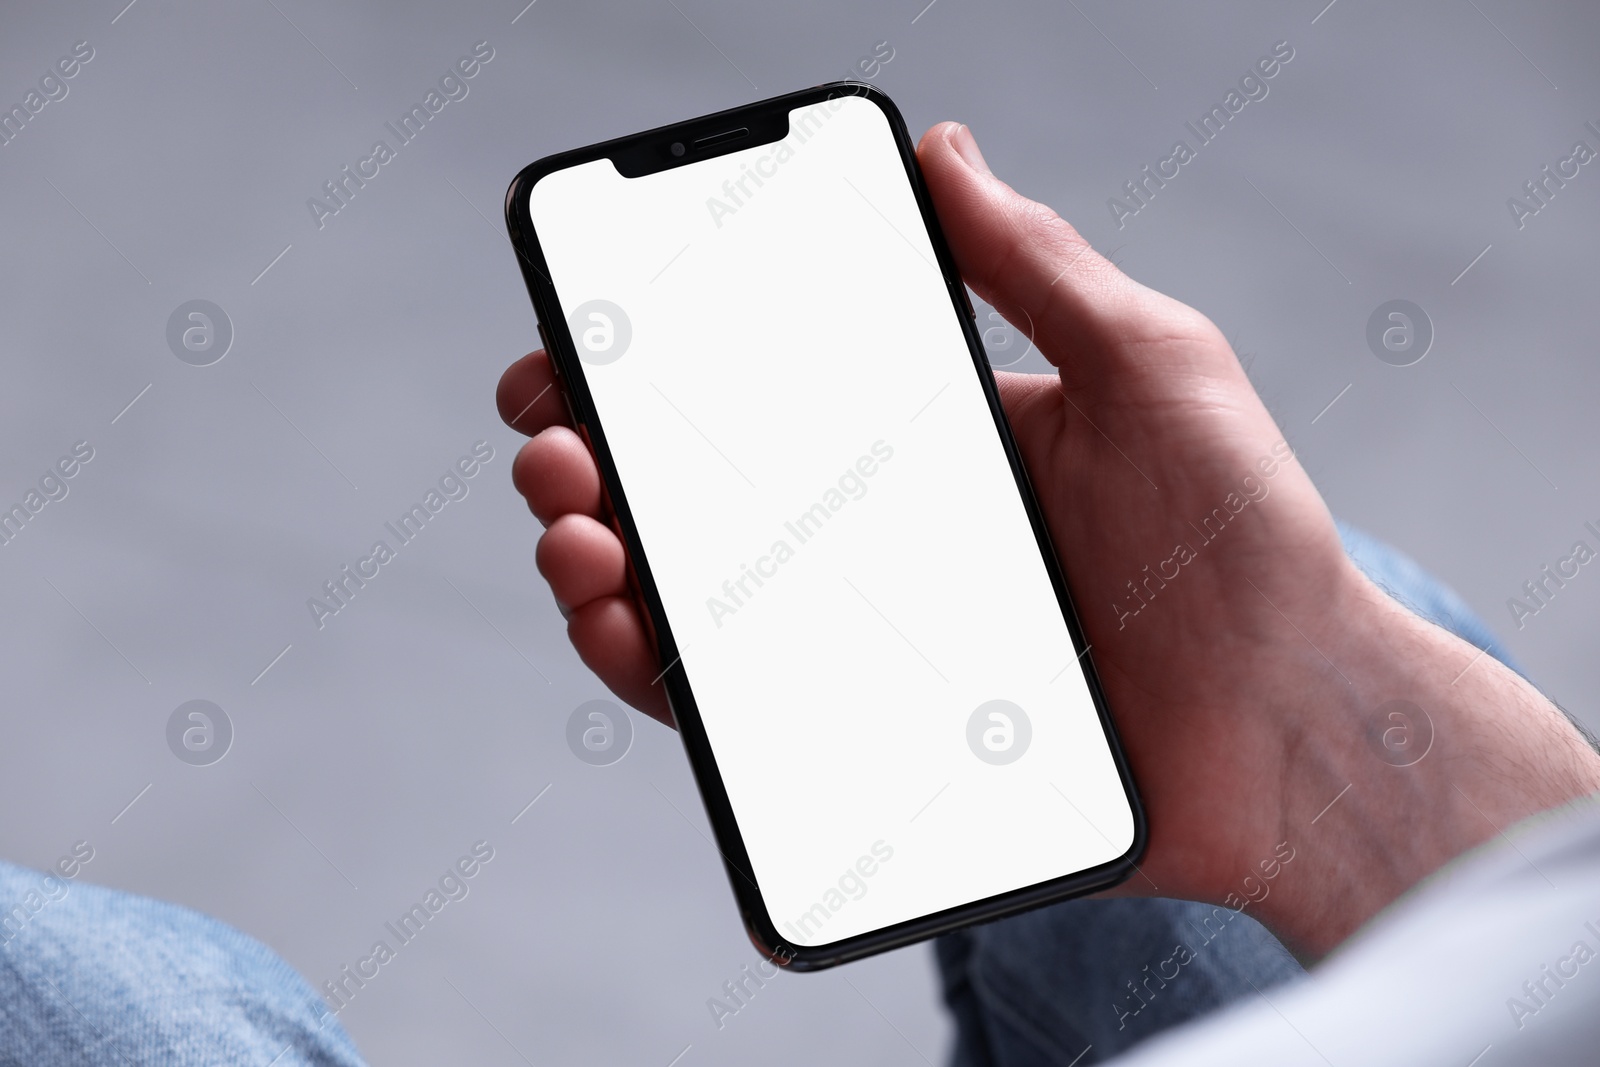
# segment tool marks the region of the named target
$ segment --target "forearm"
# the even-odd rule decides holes
[[[1294,846],[1296,857],[1251,911],[1303,956],[1319,958],[1401,894],[1451,859],[1531,815],[1600,789],[1600,759],[1558,709],[1523,679],[1488,655],[1400,607],[1362,576],[1353,573],[1340,596],[1304,634],[1306,648],[1280,692],[1288,699],[1282,721],[1281,838]],[[1422,712],[1403,719],[1391,717],[1385,703],[1406,700]]]

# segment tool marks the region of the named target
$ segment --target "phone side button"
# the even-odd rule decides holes
[[[537,325],[537,330],[543,350],[548,354],[551,348],[546,331],[541,321]],[[556,366],[553,357],[550,361],[553,368]]]
[[[975,310],[971,302],[970,297],[964,284],[959,284],[959,290],[966,312],[970,320],[976,320]]]
[[[574,427],[582,425],[577,417],[569,396],[564,388],[559,391],[569,416],[569,420]]]

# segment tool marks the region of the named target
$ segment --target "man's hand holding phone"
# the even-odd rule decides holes
[[[1553,706],[1517,675],[1485,656],[1460,677],[1478,650],[1410,614],[1370,583],[1346,558],[1329,512],[1217,328],[1196,310],[1134,282],[1090,247],[1069,224],[991,175],[966,127],[945,122],[922,138],[917,155],[960,272],[971,287],[1031,338],[1058,374],[996,374],[1004,407],[1061,560],[1148,814],[1151,841],[1140,874],[1116,891],[1244,904],[1244,882],[1287,841],[1297,861],[1252,912],[1309,959],[1322,955],[1417,880],[1515,820],[1600,788],[1600,761]],[[601,480],[594,459],[572,426],[547,355],[539,350],[513,364],[499,383],[498,407],[510,426],[531,436],[512,468],[515,484],[546,529],[536,554],[582,658],[623,701],[670,724],[657,656],[628,587],[624,546],[602,518]],[[1436,730],[1433,757],[1401,770],[1379,759],[1372,743],[1374,709],[1398,697],[1426,709]]]

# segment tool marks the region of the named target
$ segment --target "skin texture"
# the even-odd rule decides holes
[[[1216,327],[1202,314],[1130,279],[1091,248],[1068,223],[991,175],[966,127],[945,122],[923,136],[917,155],[965,282],[1031,338],[1058,374],[996,374],[1002,399],[1076,601],[1150,820],[1150,845],[1139,875],[1116,891],[1246,906],[1309,962],[1323,955],[1424,876],[1521,819],[1600,789],[1600,760],[1553,705],[1512,671],[1391,601],[1347,560],[1328,510]],[[658,659],[627,586],[624,549],[602,517],[600,480],[590,451],[573,426],[544,352],[518,359],[502,377],[497,401],[509,425],[531,436],[512,467],[515,485],[546,529],[535,558],[569,622],[569,638],[583,659],[620,699],[670,725]],[[1403,769],[1380,757],[1380,703],[1407,699],[1426,711],[1434,737],[1426,758]],[[1197,526],[1220,507],[1228,519],[1211,541]],[[1270,862],[1286,841],[1296,858],[1280,871]],[[1197,545],[1188,563],[1170,563],[1179,544]]]

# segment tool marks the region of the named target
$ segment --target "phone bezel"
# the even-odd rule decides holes
[[[541,336],[580,434],[586,438],[600,469],[611,523],[627,548],[631,583],[656,640],[661,662],[668,664],[661,678],[749,937],[764,957],[797,971],[821,969],[1118,884],[1133,874],[1148,842],[1148,824],[1091,657],[1074,602],[1005,415],[965,289],[944,238],[899,108],[880,90],[864,82],[830,83],[545,157],[524,168],[508,186],[506,224],[541,326]],[[789,112],[843,95],[868,98],[885,114],[1010,465],[1120,777],[1134,823],[1134,841],[1125,855],[1104,864],[820,946],[797,946],[780,935],[768,913],[668,622],[613,459],[531,218],[529,195],[537,181],[553,172],[603,158],[624,159],[639,173],[649,173],[765,143],[751,138],[724,140],[706,151],[670,156],[671,142],[689,143],[744,124],[754,131],[770,131],[779,116],[786,136]]]

